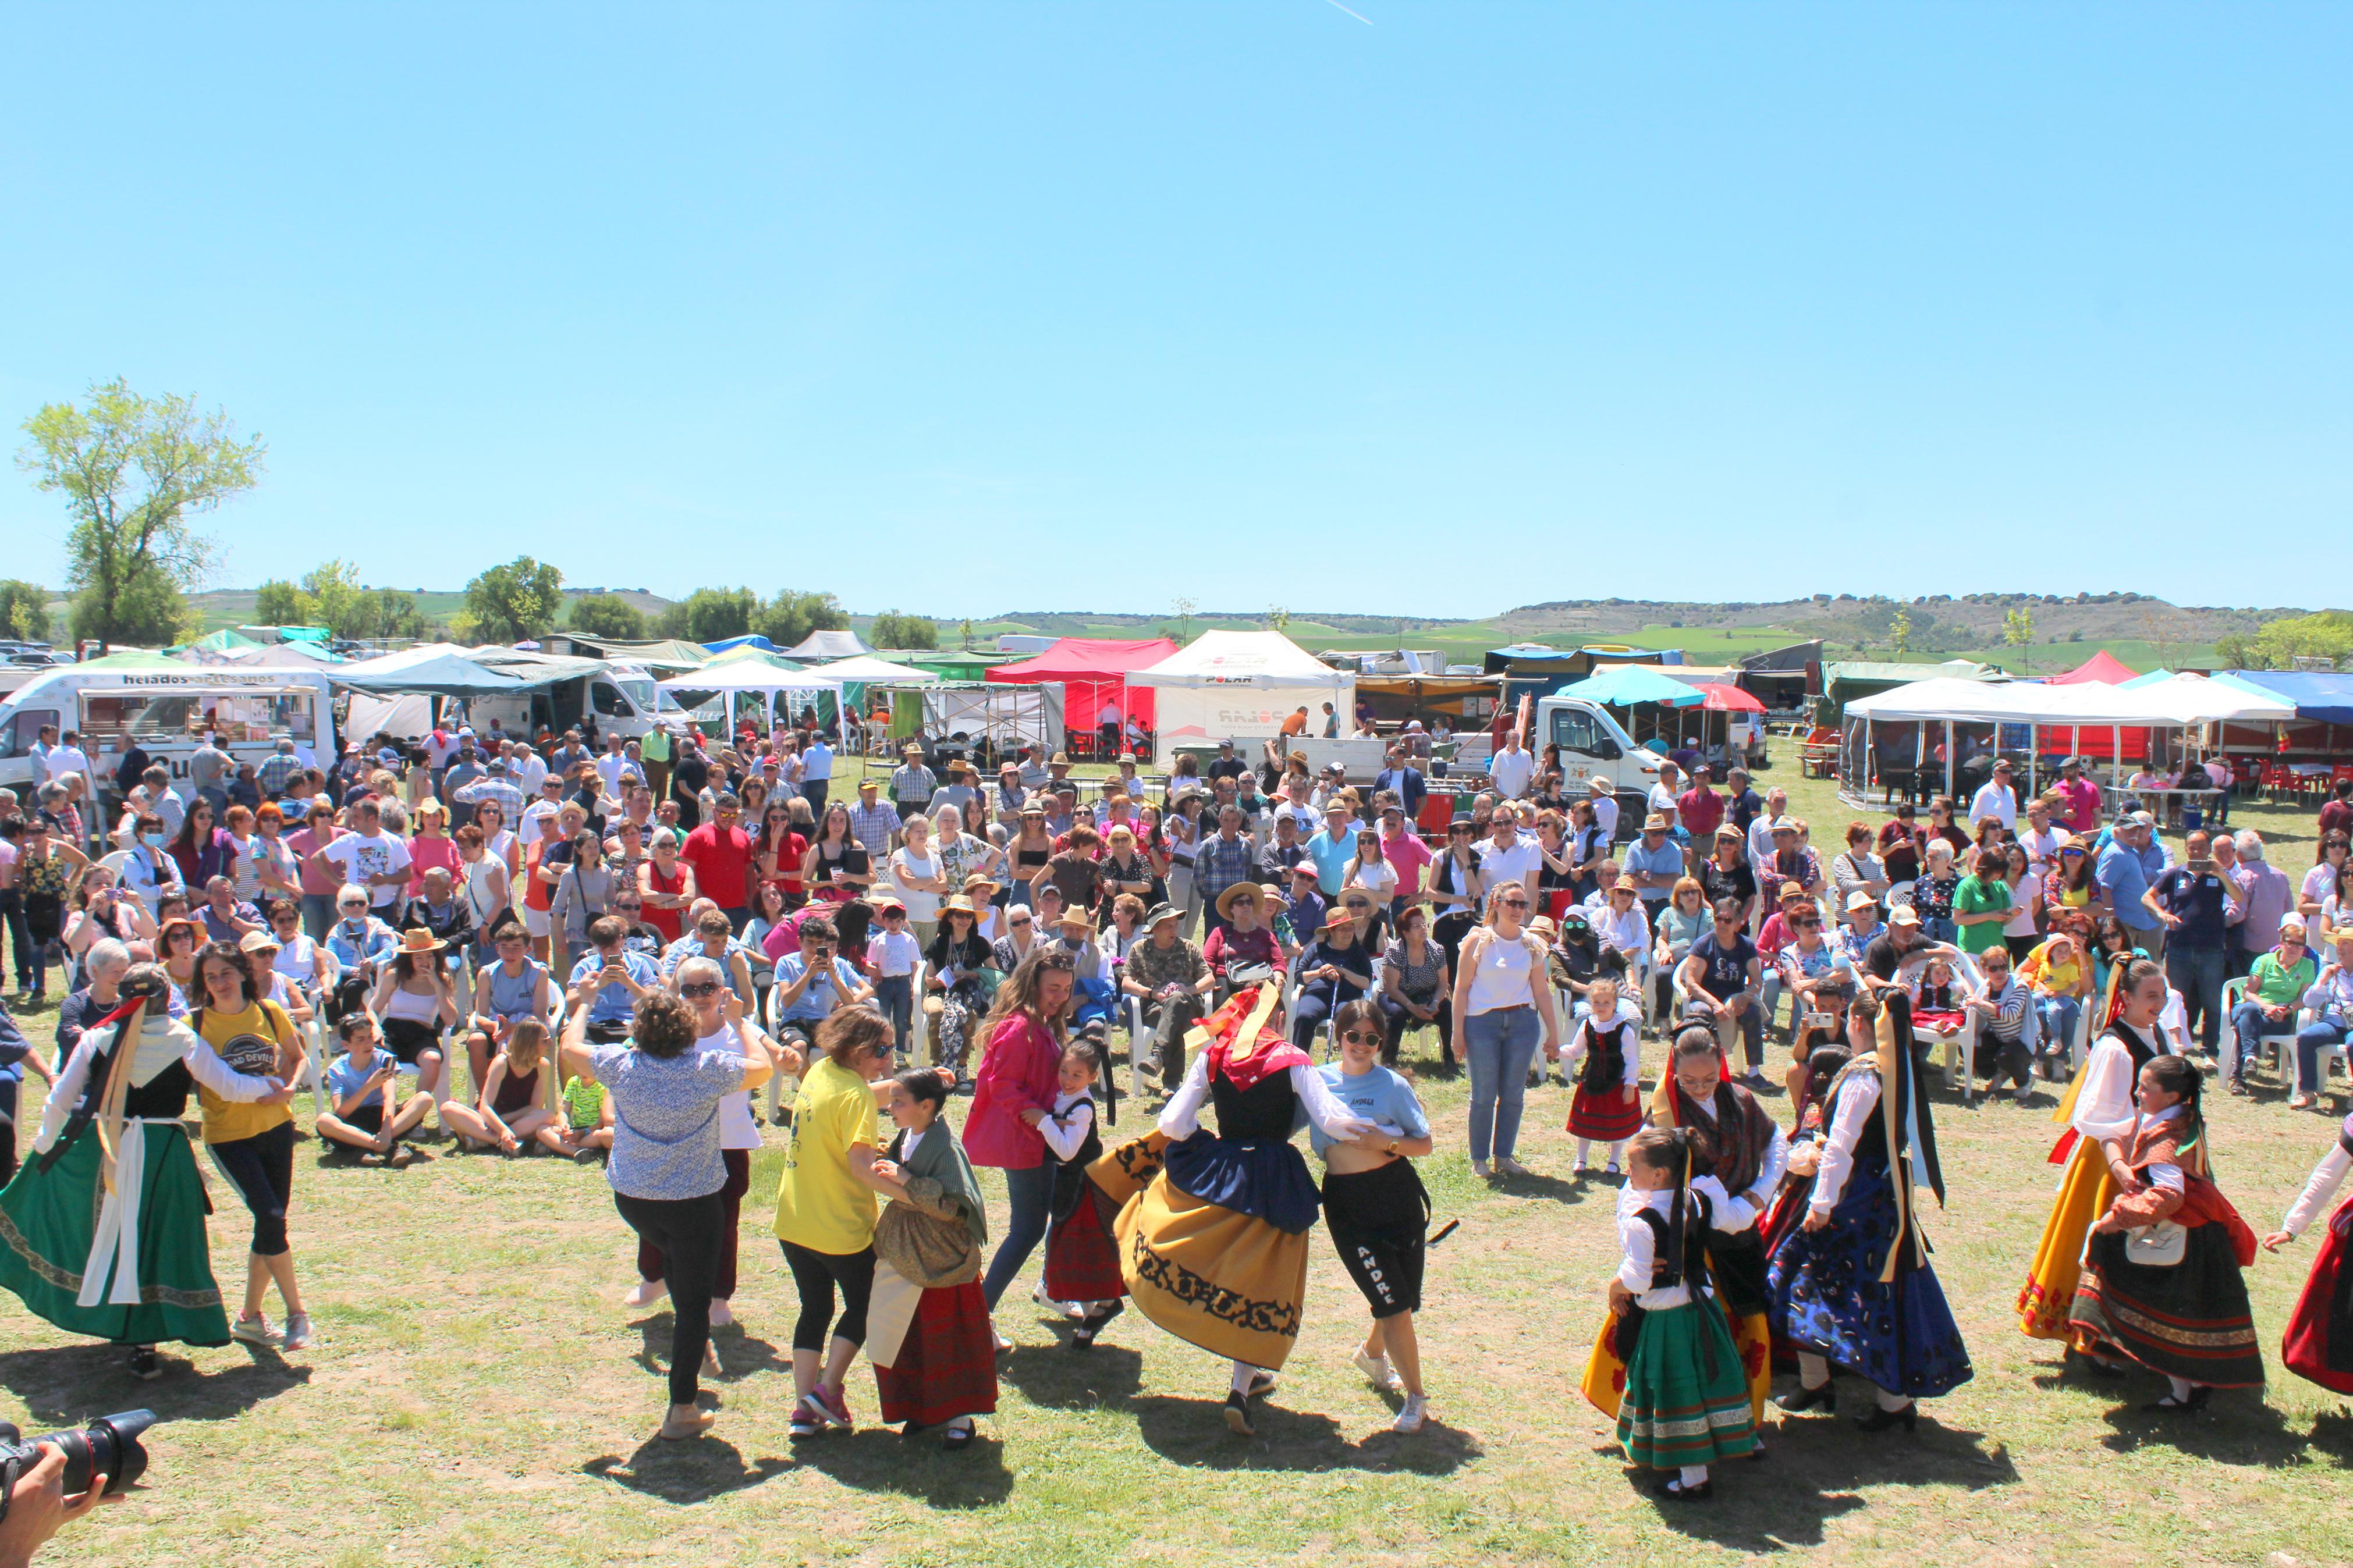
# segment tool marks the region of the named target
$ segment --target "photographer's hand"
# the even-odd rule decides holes
[[[65,1525],[79,1521],[101,1503],[111,1500],[103,1495],[108,1477],[94,1474],[88,1490],[69,1500],[63,1491],[64,1454],[53,1445],[42,1444],[38,1462],[18,1480],[9,1494],[5,1518],[0,1520],[0,1568],[22,1568],[30,1563],[37,1550]]]

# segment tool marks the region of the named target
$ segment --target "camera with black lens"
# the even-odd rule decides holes
[[[138,1409],[96,1418],[85,1426],[26,1440],[15,1424],[0,1421],[0,1520],[5,1520],[10,1498],[18,1480],[38,1464],[40,1444],[58,1447],[66,1460],[61,1489],[69,1498],[87,1491],[94,1476],[106,1476],[105,1493],[121,1494],[143,1475],[149,1458],[140,1438],[157,1418],[153,1410]]]

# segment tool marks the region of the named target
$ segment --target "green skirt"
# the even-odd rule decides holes
[[[0,1195],[0,1285],[20,1297],[31,1312],[69,1331],[122,1343],[141,1344],[174,1342],[216,1347],[229,1342],[227,1320],[208,1257],[206,1193],[184,1128],[153,1123],[145,1125],[142,1200],[138,1220],[139,1290],[135,1304],[105,1300],[113,1282],[114,1257],[110,1250],[97,1305],[82,1306],[78,1301],[101,1212],[100,1145],[94,1129],[87,1129],[51,1169],[41,1173],[37,1157],[28,1159]]]
[[[1704,1465],[1752,1452],[1757,1443],[1744,1369],[1721,1310],[1705,1301],[1644,1312],[1626,1367],[1617,1435],[1630,1463],[1665,1470]]]

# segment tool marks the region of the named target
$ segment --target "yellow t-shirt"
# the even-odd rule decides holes
[[[298,1037],[289,1015],[275,1002],[265,1001],[232,1015],[206,1008],[202,1012],[200,1035],[231,1068],[249,1077],[282,1077],[283,1050]],[[206,1143],[232,1142],[250,1138],[293,1118],[289,1104],[240,1103],[224,1100],[198,1085]]]
[[[847,1152],[857,1144],[878,1149],[876,1104],[870,1086],[854,1073],[823,1058],[805,1077],[797,1097],[781,1173],[774,1233],[782,1240],[828,1255],[855,1254],[871,1246],[879,1213],[878,1194],[850,1173]]]
[[[2020,979],[2031,985],[2037,985],[2053,994],[2065,996],[2076,994],[2083,973],[2081,957],[2065,963],[2054,963],[2049,956],[2049,943],[2045,942],[2033,949],[2020,967]]]

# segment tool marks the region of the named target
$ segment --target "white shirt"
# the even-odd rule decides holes
[[[808,745],[801,754],[803,760],[805,779],[809,783],[827,782],[830,780],[833,757],[831,752],[823,740],[819,739]]]
[[[619,752],[609,752],[598,757],[596,763],[596,770],[604,782],[606,794],[617,797],[620,793],[620,782],[623,771],[629,765],[628,759]]]
[[[1533,894],[1542,863],[1540,844],[1534,836],[1515,833],[1513,842],[1500,847],[1492,837],[1481,841],[1478,847],[1478,864],[1490,889],[1505,881],[1520,880]]]
[[[510,758],[507,777],[529,796],[535,795],[547,773],[547,765],[535,752],[527,749],[521,758]]]
[[[1674,1192],[1666,1188],[1637,1193],[1629,1188],[1634,1201],[1620,1203],[1618,1221],[1623,1260],[1616,1277],[1637,1298],[1637,1304],[1646,1310],[1659,1310],[1688,1304],[1692,1299],[1688,1282],[1662,1289],[1652,1288],[1656,1239],[1649,1225],[1637,1216],[1645,1210],[1671,1215]],[[1692,1190],[1708,1197],[1716,1221],[1709,1228],[1721,1232],[1737,1232],[1753,1223],[1753,1214],[1746,1223],[1732,1223],[1734,1216],[1725,1211],[1745,1212],[1746,1207],[1732,1201],[1714,1176],[1700,1176],[1691,1183]]]
[[[1614,797],[1609,795],[1595,795],[1589,797],[1588,803],[1593,810],[1597,826],[1601,829],[1604,844],[1614,842],[1620,809]]]
[[[1622,1059],[1621,1087],[1639,1089],[1641,1071],[1640,1011],[1631,1008],[1622,996],[1612,1019],[1602,1021],[1598,1032],[1606,1037],[1614,1027],[1620,1034],[1619,1045]],[[1570,1033],[1569,1041],[1561,1057],[1564,1072],[1573,1084],[1577,1079],[1576,1067],[1587,1054],[1588,1026],[1593,1020],[1581,1016]]]
[[[2016,796],[1998,783],[1990,780],[1972,796],[1967,822],[1972,826],[1989,816],[1997,817],[2006,829],[2014,826],[2017,814]]]
[[[1091,1090],[1081,1090],[1074,1093],[1059,1093],[1051,1115],[1036,1128],[1057,1161],[1064,1163],[1074,1158],[1083,1146],[1094,1121],[1094,1105]]]
[[[2042,876],[2047,876],[2054,864],[2060,846],[2071,840],[2073,836],[2066,829],[2046,828],[2038,834],[2030,824],[2013,833],[2015,839],[2028,854],[2031,870]]]
[[[943,895],[935,891],[910,887],[903,879],[906,876],[936,880],[941,874],[937,854],[919,857],[903,847],[892,853],[889,865],[892,889],[906,906],[910,921],[932,921],[937,919]]]
[[[43,760],[47,783],[59,782],[69,774],[79,773],[84,775],[87,782],[91,773],[91,764],[86,753],[79,747],[61,745],[50,750]]]
[[[345,883],[367,887],[374,908],[389,908],[406,898],[406,887],[400,884],[368,885],[365,878],[408,870],[411,861],[407,848],[397,837],[381,833],[371,836],[349,831],[322,847],[317,852],[342,871]]]
[[[881,931],[870,939],[867,958],[871,973],[892,977],[910,975],[920,958],[920,949],[913,935],[903,929],[896,931]]]
[[[2313,1171],[2307,1182],[2290,1206],[2278,1227],[2291,1237],[2299,1237],[2337,1192],[2348,1170],[2353,1170],[2353,1155],[2347,1154],[2346,1142],[2353,1139],[2353,1116],[2348,1116],[2341,1128],[2338,1142],[2329,1149]]]
[[[1638,968],[1651,951],[1651,926],[1639,897],[1630,901],[1630,907],[1620,916],[1606,903],[1588,915],[1588,923],[1604,951],[1614,950],[1625,954]]]
[[[1490,777],[1498,794],[1504,798],[1514,799],[1525,797],[1534,776],[1535,762],[1533,755],[1524,749],[1516,747],[1494,752],[1490,761]]]
[[[1673,791],[1662,783],[1656,783],[1650,788],[1647,797],[1648,812],[1664,814],[1671,825],[1680,822],[1679,809]]]
[[[1352,863],[1345,885],[1361,889],[1386,901],[1394,896],[1398,882],[1397,873],[1384,861],[1368,866],[1362,863]]]

